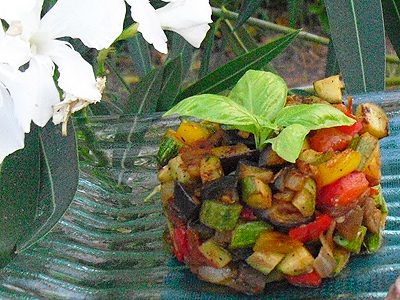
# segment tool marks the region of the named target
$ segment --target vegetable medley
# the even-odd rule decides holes
[[[217,284],[225,285],[247,294],[261,293],[268,283],[279,280],[286,280],[291,284],[303,286],[319,286],[323,278],[335,276],[345,267],[351,254],[357,254],[363,251],[374,254],[381,245],[387,210],[380,186],[381,175],[380,164],[379,139],[388,135],[388,120],[381,108],[371,103],[360,104],[353,115],[351,99],[346,107],[341,101],[341,83],[336,76],[315,83],[316,97],[286,96],[286,89],[273,99],[282,103],[281,107],[273,108],[273,104],[266,105],[266,111],[274,110],[265,120],[255,114],[258,126],[230,121],[216,123],[218,117],[207,117],[205,113],[197,114],[196,109],[172,110],[186,116],[202,117],[203,121],[194,122],[184,118],[176,131],[169,129],[162,139],[158,155],[162,202],[168,225],[165,236],[178,260],[187,264],[200,279]],[[267,76],[269,81],[264,84],[273,84],[270,73],[251,71],[258,76]],[[255,92],[258,97],[271,96],[271,91]],[[247,93],[237,93],[245,100]],[[302,128],[296,128],[298,123]]]

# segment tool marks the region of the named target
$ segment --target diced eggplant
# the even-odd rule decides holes
[[[244,144],[251,149],[255,149],[256,147],[254,138],[252,134],[251,134],[247,137],[242,136],[238,130],[228,130],[226,131],[228,142],[228,144],[231,145]]]
[[[247,176],[241,180],[242,199],[249,207],[257,209],[266,209],[271,207],[272,199],[272,193],[269,185],[265,183],[259,179],[253,176]]]
[[[301,191],[303,188],[307,177],[298,170],[293,168],[289,169],[288,168],[288,172],[285,174],[284,183],[284,187],[294,191]]]
[[[380,232],[382,221],[382,213],[375,205],[373,198],[367,197],[364,203],[364,214],[363,223],[371,233],[377,234]]]
[[[296,193],[292,200],[292,204],[299,210],[304,217],[310,217],[314,214],[315,210],[316,200],[316,194],[317,190],[315,181],[310,177],[309,176],[306,180],[302,190]]]
[[[265,183],[267,184],[268,183],[272,182],[274,175],[272,171],[265,168],[258,167],[254,162],[246,161],[247,160],[242,160],[238,162],[238,167],[236,172],[240,179],[242,179],[245,177],[249,176],[253,176],[259,179]]]
[[[232,238],[232,234],[234,233],[230,230],[226,230],[228,231],[216,231],[213,237],[212,238],[213,241],[219,245],[224,248],[226,248],[230,245]]]
[[[367,227],[361,226],[357,234],[356,238],[352,240],[348,240],[343,237],[339,234],[334,235],[334,240],[336,244],[344,248],[349,251],[357,254],[360,252],[363,241],[367,231]]]
[[[225,176],[211,182],[204,184],[201,189],[201,200],[220,200],[226,203],[235,203],[239,201],[239,196],[237,188],[238,184],[238,177],[230,175],[229,176]]]
[[[235,248],[245,248],[253,246],[256,241],[258,237],[263,231],[268,230],[273,230],[271,225],[261,221],[252,221],[254,222],[249,222],[237,225],[233,232],[230,247],[234,249]]]
[[[246,259],[246,261],[250,266],[266,275],[268,275],[280,262],[283,258],[284,258],[285,254],[274,252],[263,253],[261,252],[254,252],[253,254]]]
[[[234,229],[236,225],[239,218],[242,207],[241,205],[237,204],[228,205],[220,202],[209,200],[205,200],[202,205],[200,213],[200,221],[204,224],[218,231],[225,231]]]
[[[300,274],[307,273],[313,269],[314,258],[304,246],[300,246],[292,252],[287,254],[279,264],[277,267],[279,271],[287,275],[295,276]]]
[[[317,95],[318,96],[327,101],[334,104],[342,103],[342,89],[344,89],[344,84],[341,79],[339,75],[335,75],[316,81],[313,83],[314,89]]]
[[[178,155],[179,149],[183,147],[184,143],[176,137],[176,132],[170,129],[165,134],[161,141],[158,153],[156,158],[158,163],[161,167],[167,164],[169,160]]]
[[[175,182],[173,207],[178,213],[181,218],[185,221],[192,220],[198,218],[198,214],[200,209],[200,202],[194,195],[192,186],[185,185],[179,182]]]
[[[207,155],[201,159],[200,164],[200,177],[203,184],[217,179],[223,176],[223,171],[221,163],[219,158],[215,156],[211,155]]]
[[[267,146],[264,150],[262,150],[259,156],[258,165],[261,167],[274,167],[283,165],[287,163],[284,159],[279,156],[278,155],[272,148],[271,146]]]
[[[253,252],[252,248],[238,248],[236,249],[230,249],[230,252],[232,256],[232,262],[245,261]]]
[[[264,210],[254,210],[255,215],[259,218],[268,222],[275,226],[276,226],[283,230],[287,230],[293,227],[297,227],[303,224],[309,223],[313,220],[313,216],[309,217],[304,217],[296,207],[291,203],[279,201],[274,201],[271,208]]]
[[[262,273],[243,263],[240,263],[238,269],[238,274],[234,281],[228,285],[237,291],[241,292],[245,294],[252,295],[260,293],[264,290],[266,283],[266,277]]]
[[[357,119],[361,120],[363,127],[363,132],[368,132],[372,135],[379,139],[387,136],[389,129],[389,123],[388,118],[382,108],[377,105],[373,103],[362,103],[357,107],[356,111],[356,115]]]
[[[242,144],[237,145],[227,146],[222,146],[214,148],[211,151],[212,154],[220,158],[223,169],[225,174],[227,175],[236,170],[238,162],[241,160],[257,161],[259,157],[259,150],[253,150],[249,149],[246,145]]]
[[[215,230],[205,225],[197,220],[196,220],[188,223],[188,229],[190,229],[197,233],[200,239],[203,240],[207,240],[214,236],[215,232]]]
[[[363,221],[364,211],[364,209],[357,205],[354,209],[350,210],[344,217],[344,218],[343,222],[336,222],[336,228],[339,234],[344,238],[348,240],[353,240],[356,238]]]
[[[212,240],[207,240],[207,241],[201,244],[199,248],[200,252],[217,268],[222,268],[226,266],[232,259],[232,258],[229,252],[225,249],[221,247]]]

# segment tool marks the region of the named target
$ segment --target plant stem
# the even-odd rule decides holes
[[[248,24],[263,29],[268,29],[273,31],[287,34],[296,31],[295,29],[281,25],[276,24],[272,22],[262,20],[255,18],[251,17],[245,22]],[[329,38],[319,36],[305,31],[301,31],[298,35],[298,38],[308,41],[324,45],[328,45],[329,41]],[[228,10],[225,8],[214,8],[213,6],[212,11],[214,16],[231,20],[238,20],[239,14]],[[386,63],[400,64],[400,60],[394,55],[386,55]]]

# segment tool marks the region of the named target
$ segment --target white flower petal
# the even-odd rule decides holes
[[[29,61],[31,55],[30,51],[30,47],[29,43],[23,40],[18,37],[5,35],[3,38],[0,38],[0,63],[8,63],[16,69],[25,64]]]
[[[10,95],[13,101],[14,109],[19,124],[25,133],[30,132],[30,126],[32,118],[33,104],[32,97],[30,89],[30,83],[23,73],[10,67],[9,65],[1,64],[0,67],[0,82],[2,82]]]
[[[97,88],[92,66],[83,59],[81,55],[64,42],[55,40],[50,43],[51,46],[47,49],[47,53],[57,66],[60,74],[58,81],[58,86],[65,92],[73,95],[79,98],[87,99],[91,99],[98,102],[101,98],[101,94]]]
[[[4,19],[8,21],[19,20],[29,13],[30,13],[33,8],[34,8],[39,2],[41,7],[43,0],[40,1],[36,0],[1,0],[0,3],[0,18]]]
[[[131,7],[131,13],[133,20],[139,24],[138,31],[142,33],[143,37],[148,43],[153,44],[156,50],[162,53],[168,53],[167,43],[167,37],[163,31],[155,9],[151,5],[148,0],[126,0]]]
[[[18,120],[15,114],[13,107],[13,103],[6,89],[0,86],[0,98],[2,98],[2,104],[0,107],[0,164],[6,156],[24,147],[24,132],[18,123]]]
[[[59,94],[53,79],[54,65],[49,57],[37,55],[32,58],[30,62],[29,67],[23,74],[24,78],[29,84],[29,90],[31,94],[30,100],[33,106],[31,113],[32,119],[34,123],[41,127],[45,126],[48,121],[52,116],[53,112],[53,106],[60,102]],[[26,114],[30,113],[25,111]]]
[[[123,0],[58,0],[54,6],[41,20],[40,31],[47,32],[52,38],[69,37],[81,39],[83,43],[89,47],[93,47],[99,50],[104,48],[108,48],[123,30],[123,25],[126,9],[125,4]]]
[[[212,14],[212,10],[208,0],[182,0],[178,1],[172,1],[163,7],[156,10],[162,28],[175,31],[177,29],[189,28],[200,25],[204,25],[212,22],[211,16]]]
[[[199,48],[207,33],[210,28],[211,27],[207,24],[202,24],[200,25],[188,28],[174,29],[172,29],[173,31],[178,33],[180,35],[188,42],[193,46],[197,48]]]

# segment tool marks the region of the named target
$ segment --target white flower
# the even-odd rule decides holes
[[[163,7],[156,10],[152,7],[148,0],[126,0],[131,7],[131,12],[133,20],[139,23],[138,31],[141,32],[144,38],[148,43],[153,44],[158,51],[163,53],[167,53],[167,38],[162,29],[176,32],[186,39],[189,43],[198,48],[205,37],[210,27],[208,24],[212,22],[211,17],[212,11],[208,0],[162,0],[169,3]]]

